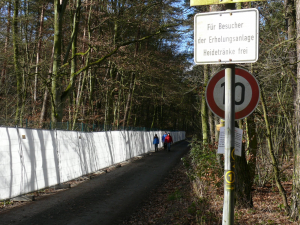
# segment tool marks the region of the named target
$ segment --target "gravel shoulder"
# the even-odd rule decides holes
[[[117,168],[107,173],[96,176],[74,187],[65,191],[60,191],[53,195],[47,195],[38,198],[38,200],[9,209],[0,212],[0,218],[1,224],[24,224],[28,225],[32,224],[36,225],[59,224],[99,224],[104,225],[121,224],[124,219],[128,218],[141,207],[143,202],[151,196],[151,191],[160,185],[171,170],[179,162],[181,157],[188,151],[188,142],[184,141],[172,145],[172,151],[168,152],[161,150],[156,153],[152,153],[147,156],[123,166]]]

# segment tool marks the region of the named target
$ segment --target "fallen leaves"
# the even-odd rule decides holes
[[[148,200],[144,202],[143,207],[136,212],[130,219],[123,222],[123,224],[142,225],[154,224],[163,225],[172,224],[193,225],[200,224],[217,225],[222,223],[223,203],[223,186],[217,189],[212,185],[206,187],[208,190],[203,198],[198,198],[193,192],[192,185],[186,174],[186,169],[180,162],[170,174],[162,186],[153,191]],[[235,209],[235,224],[241,225],[246,224],[288,224],[295,225],[299,223],[293,222],[285,215],[285,211],[280,207],[282,202],[281,197],[276,186],[268,184],[263,187],[253,187],[252,192],[254,208],[244,209]],[[292,185],[291,181],[283,182],[285,190],[290,193]]]

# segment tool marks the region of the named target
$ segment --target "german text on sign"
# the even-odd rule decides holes
[[[225,11],[196,14],[194,21],[194,59],[196,64],[213,64],[236,63],[252,63],[257,61],[258,55],[259,14],[257,9],[242,9],[244,10]]]

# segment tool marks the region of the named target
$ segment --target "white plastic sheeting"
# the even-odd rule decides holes
[[[17,128],[10,128],[0,127],[0,200],[11,198],[20,195],[65,182],[101,169],[124,161],[147,152],[154,149],[153,140],[154,134],[157,134],[160,140],[159,146],[162,147],[161,138],[164,132],[160,131],[143,132],[139,131],[114,131],[89,133],[73,131],[50,130],[41,130]],[[185,139],[185,131],[179,131],[177,132],[170,132],[174,142],[180,141]]]

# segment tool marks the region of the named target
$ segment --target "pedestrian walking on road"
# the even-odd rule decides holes
[[[167,133],[166,131],[162,137],[162,141],[164,148],[164,150],[167,150],[167,143],[165,141],[166,135],[167,137]]]
[[[155,152],[158,152],[158,149],[159,139],[156,133],[153,140],[153,144],[155,145]]]
[[[173,140],[171,135],[170,134],[169,132],[168,134],[165,138],[165,143],[167,143],[167,148],[169,152],[170,150],[171,145],[173,142]]]

